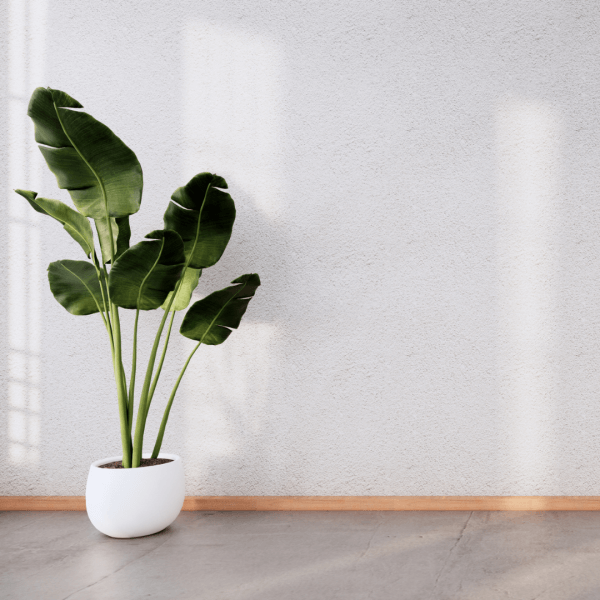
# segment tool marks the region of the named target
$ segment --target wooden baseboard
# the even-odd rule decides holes
[[[4,496],[0,498],[0,511],[86,511],[85,496]]]
[[[600,510],[600,496],[292,496],[288,497],[276,496],[187,496],[182,510],[187,511],[207,510],[214,511],[596,511]],[[0,496],[0,511],[85,511],[85,497],[81,496],[60,497],[24,496]]]

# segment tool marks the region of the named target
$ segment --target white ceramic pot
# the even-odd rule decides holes
[[[92,524],[101,532],[114,538],[133,538],[157,533],[171,524],[179,514],[183,505],[185,493],[184,473],[181,458],[173,454],[160,453],[158,458],[172,459],[172,462],[153,466],[128,469],[102,469],[100,465],[121,460],[122,456],[106,458],[95,462],[91,465],[88,477],[86,491],[86,509]],[[144,454],[142,458],[150,458],[150,454]]]

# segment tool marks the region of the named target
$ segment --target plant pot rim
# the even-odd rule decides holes
[[[143,467],[144,469],[151,468],[164,468],[176,462],[181,462],[181,457],[175,454],[160,452],[158,458],[172,459],[172,462],[159,465],[153,465],[150,467]],[[122,455],[118,455],[101,459],[96,461],[91,464],[91,468],[101,469],[100,466],[108,463],[122,460]],[[135,471],[137,471],[137,467],[136,469],[104,469],[102,470],[108,473],[125,473]],[[143,453],[141,458],[151,458],[151,453]]]

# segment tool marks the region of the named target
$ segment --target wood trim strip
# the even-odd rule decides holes
[[[600,511],[600,496],[347,496],[213,496],[187,496],[182,510],[189,511],[201,510],[222,511]],[[0,511],[85,511],[85,497],[81,496],[5,496],[0,498]]]
[[[420,496],[357,496],[343,497],[339,496],[253,497],[197,497],[186,497],[183,510],[248,511],[474,511],[494,511],[587,510],[600,510],[600,497],[534,497],[450,496],[442,497]]]
[[[0,498],[0,511],[85,511],[85,496],[4,496]]]

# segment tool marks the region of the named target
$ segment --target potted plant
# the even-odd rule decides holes
[[[163,437],[176,392],[193,355],[201,344],[215,345],[223,343],[238,325],[260,282],[258,274],[246,274],[233,280],[231,286],[213,293],[190,306],[180,326],[180,334],[197,341],[179,375],[166,405],[152,453],[143,453],[145,425],[166,354],[176,313],[187,308],[203,270],[217,263],[229,242],[236,212],[224,178],[210,173],[200,173],[174,192],[164,215],[164,228],[149,232],[142,241],[130,247],[129,216],[139,211],[142,195],[142,170],[135,154],[106,126],[81,110],[82,105],[68,94],[49,88],[37,88],[33,93],[27,111],[35,126],[35,139],[60,188],[68,190],[76,210],[59,201],[40,197],[34,191],[16,190],[37,211],[56,219],[81,247],[88,260],[59,260],[48,266],[49,286],[56,300],[73,315],[98,314],[106,327],[114,372],[119,412],[122,454],[96,461],[91,466],[85,495],[88,515],[96,528],[112,537],[136,537],[161,531],[178,516],[184,501],[184,478],[181,457],[161,452]],[[136,394],[138,320],[141,312],[159,309],[164,311],[150,354],[139,398]],[[135,310],[131,373],[125,373],[119,309]],[[162,351],[157,354],[166,325]],[[96,231],[98,253],[92,225]]]

